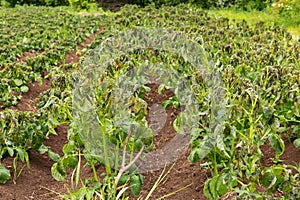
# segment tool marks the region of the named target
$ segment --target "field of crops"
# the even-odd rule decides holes
[[[56,181],[67,181],[71,186],[66,191],[55,196],[67,199],[157,199],[167,194],[164,199],[228,199],[238,197],[242,199],[300,199],[300,91],[300,41],[294,40],[286,30],[278,26],[266,26],[261,22],[251,29],[245,20],[235,24],[224,18],[216,18],[199,9],[182,5],[157,9],[153,7],[140,8],[132,5],[123,7],[118,13],[104,13],[96,15],[75,13],[66,8],[28,7],[0,8],[0,178],[1,188],[0,197],[6,199],[12,197],[7,186],[12,182],[18,184],[18,180],[30,165],[34,151],[52,160],[51,174]],[[198,167],[186,172],[199,176],[190,181],[191,185],[171,188],[158,195],[153,191],[164,187],[164,178],[172,184],[173,177],[168,178],[175,160],[167,163],[166,156],[180,158],[178,153],[181,149],[189,153],[183,167],[192,163]],[[164,167],[150,169],[160,171],[152,182],[148,181],[145,169],[155,162],[148,155],[160,148],[167,151],[161,156],[154,154],[159,163],[165,163],[165,177],[159,176]],[[60,128],[64,124],[68,131],[63,136],[66,142],[59,153],[53,149],[49,139],[55,143],[55,137],[61,137]],[[147,71],[160,80],[154,84],[138,74]],[[158,112],[167,113],[165,119],[160,119],[161,114],[153,116],[154,105],[159,105]],[[164,148],[172,138],[179,138],[180,143],[172,144],[172,150]],[[37,84],[45,89],[30,97]],[[172,52],[173,46],[163,42],[170,40],[170,44],[181,44]],[[89,169],[88,177],[82,176],[83,168]],[[138,165],[148,158],[151,164]],[[50,199],[39,195],[37,199]],[[153,123],[156,116],[159,125]],[[201,173],[193,171],[201,167]],[[137,37],[128,40],[128,35]],[[204,177],[202,171],[209,172]],[[178,179],[190,179],[184,176]],[[190,50],[185,54],[184,49]]]

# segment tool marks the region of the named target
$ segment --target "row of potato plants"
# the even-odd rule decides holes
[[[83,16],[72,12],[67,8],[28,7],[19,7],[17,8],[0,8],[1,13],[0,18],[1,31],[0,38],[0,75],[1,81],[0,90],[2,94],[0,98],[0,108],[8,107],[12,105],[16,105],[20,99],[23,92],[28,92],[28,83],[40,80],[45,71],[51,71],[52,66],[58,66],[64,62],[66,54],[73,49],[91,34],[98,30],[102,22],[99,18],[92,15],[88,16]]]
[[[106,29],[96,36],[95,41],[88,48],[92,49],[98,46],[102,41],[120,31],[138,26],[143,27],[168,28],[185,33],[193,40],[202,45],[215,63],[226,87],[228,102],[227,117],[223,131],[219,133],[217,144],[208,155],[198,154],[203,146],[203,139],[208,137],[210,130],[206,128],[209,123],[210,115],[209,99],[205,98],[207,93],[202,91],[198,96],[199,104],[203,106],[203,110],[206,114],[199,119],[199,131],[191,135],[191,153],[188,160],[196,163],[206,156],[208,160],[205,165],[212,171],[212,177],[205,183],[204,194],[211,199],[216,199],[230,191],[235,191],[241,198],[250,199],[263,199],[271,197],[272,192],[283,191],[282,198],[299,198],[299,166],[285,165],[280,161],[280,155],[284,154],[285,148],[282,136],[289,137],[291,141],[296,141],[299,136],[299,90],[300,86],[299,73],[299,43],[292,40],[290,34],[279,26],[267,27],[260,23],[251,29],[245,21],[236,24],[230,23],[228,19],[211,17],[202,10],[185,6],[156,8],[148,7],[141,9],[134,6],[126,6],[118,13],[107,18]],[[38,114],[34,117],[30,117],[32,123],[33,119],[38,119],[39,124],[47,124],[54,133],[54,128],[61,123],[70,123],[69,142],[63,149],[65,155],[60,158],[41,144],[36,146],[42,153],[48,151],[49,155],[57,162],[52,169],[54,177],[58,180],[64,180],[66,175],[66,167],[77,168],[81,155],[84,155],[93,170],[96,163],[102,163],[101,159],[87,148],[80,152],[85,145],[81,140],[76,129],[76,121],[72,119],[72,100],[71,91],[72,85],[71,74],[65,74],[57,68],[53,73],[54,81],[50,90],[41,95]],[[82,196],[99,193],[108,198],[115,198],[117,194],[113,179],[117,172],[111,172],[110,165],[106,165],[107,175],[102,185],[95,173],[93,178],[86,180],[86,186],[69,195]],[[263,154],[259,148],[268,140],[277,153],[272,166],[267,167],[260,164]],[[109,91],[99,93],[99,103],[107,113],[99,112],[99,118],[110,125],[110,109],[103,102],[108,101]],[[110,68],[111,87],[113,87],[113,79],[120,74],[126,73],[126,59],[120,60],[118,64]],[[122,148],[126,137],[128,133],[112,128],[112,131],[107,133],[111,139]],[[175,63],[181,60],[165,52],[160,52],[154,60],[158,60],[163,57],[162,61],[170,60]],[[140,176],[136,174],[125,174],[122,179],[128,180],[128,176],[133,178],[135,184],[141,184]],[[11,155],[10,144],[2,138],[3,150]],[[142,62],[142,58],[137,58],[134,53],[127,56],[136,63]],[[257,191],[258,186],[267,187],[268,193],[264,193]],[[189,76],[195,76],[194,71],[183,70]],[[70,71],[75,70],[77,65],[68,66]],[[24,148],[24,144],[16,142],[15,146]],[[184,68],[189,63],[180,62],[182,66],[177,68]],[[132,145],[140,142],[132,138]],[[146,116],[144,112],[136,121]],[[137,190],[132,186],[133,193],[138,194]],[[15,130],[5,134],[15,134]],[[26,129],[24,133],[33,133]],[[140,99],[139,95],[133,99]],[[43,129],[38,133],[47,131]],[[147,53],[143,52],[144,58]],[[119,68],[120,62],[123,67]],[[37,137],[32,134],[31,138]],[[296,170],[295,174],[290,172]],[[144,104],[139,107],[143,108]]]
[[[13,156],[14,178],[15,180],[20,169],[17,165],[18,160],[26,162],[28,167],[30,166],[30,160],[28,156],[28,150],[37,149],[42,153],[48,153],[51,159],[58,160],[59,156],[48,147],[43,145],[44,140],[51,134],[56,134],[55,128],[60,124],[67,123],[72,116],[70,112],[71,101],[69,97],[71,92],[71,85],[72,79],[62,72],[63,67],[66,69],[76,67],[71,64],[65,64],[66,54],[73,49],[77,50],[77,45],[82,43],[84,39],[97,31],[105,19],[101,20],[99,16],[84,16],[73,12],[67,8],[29,7],[19,7],[15,8],[0,8],[1,12],[0,17],[1,30],[0,39],[0,110],[0,137],[0,160],[7,156]],[[40,99],[36,100],[37,112],[21,111],[10,109],[10,106],[17,105],[23,93],[29,91],[28,84],[37,82],[42,84],[42,78],[51,78],[51,90],[44,92],[50,95],[45,96],[42,93]],[[1,165],[1,183],[5,183],[11,176],[9,170]]]

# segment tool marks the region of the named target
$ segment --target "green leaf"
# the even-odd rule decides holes
[[[20,79],[13,79],[13,80],[16,85],[17,86],[21,86],[23,83],[24,82]]]
[[[214,176],[213,178],[209,179],[205,182],[204,188],[203,192],[204,190],[204,195],[209,199],[218,199],[219,196],[216,189],[217,185],[217,183],[219,176]]]
[[[29,91],[29,88],[25,85],[24,85],[20,87],[20,90],[24,93]]]
[[[216,187],[218,195],[221,196],[227,193],[229,189],[227,183],[225,183],[224,178],[223,176],[219,176]]]
[[[13,148],[9,147],[7,147],[8,154],[12,157],[14,155],[14,151]]]
[[[123,174],[119,180],[118,185],[119,186],[121,186],[127,183],[128,181],[129,183],[130,177],[128,174]]]
[[[218,194],[216,189],[217,187],[218,176],[214,176],[211,180],[209,184],[209,188],[210,192],[215,200],[216,198],[217,200]]]
[[[209,199],[213,199],[213,197],[211,193],[209,188],[209,184],[211,180],[212,179],[208,179],[205,183],[203,191],[206,198],[207,197]]]
[[[179,103],[178,101],[173,101],[172,103],[174,108],[178,109],[180,104]]]
[[[179,114],[176,118],[173,123],[173,127],[176,132],[180,134],[183,134],[184,136],[185,132],[184,129],[182,125],[183,118],[183,114],[181,113],[179,113]]]
[[[55,162],[59,161],[60,159],[60,158],[59,154],[53,152],[52,150],[48,149],[48,155],[52,161],[53,160]]]
[[[75,146],[73,141],[69,141],[69,143],[65,144],[63,148],[63,153],[66,154],[73,154],[75,150]]]
[[[188,160],[191,162],[199,162],[200,161],[200,157],[198,156],[198,152],[199,152],[197,148],[193,148],[191,151],[190,156],[189,154]]]
[[[285,145],[283,140],[282,140],[281,136],[276,134],[272,134],[269,138],[270,143],[271,145],[275,150],[276,155],[276,159],[280,158],[278,157],[280,156],[284,153],[285,149]]]
[[[170,100],[166,100],[162,102],[162,107],[166,110],[172,103],[172,101]]]
[[[25,151],[24,155],[26,163],[27,163],[27,167],[30,168],[29,156],[27,152]]]
[[[299,138],[295,140],[294,141],[293,143],[296,148],[300,149],[300,138]]]
[[[164,92],[165,86],[164,84],[160,84],[158,88],[158,93],[161,94],[162,94],[163,90]]]
[[[270,173],[271,169],[266,169],[268,170],[264,170],[262,173],[262,177],[261,175],[260,181],[262,184],[263,185],[266,187],[267,187],[271,184],[272,180],[276,177],[274,175]]]
[[[17,154],[20,160],[23,162],[25,161],[25,155],[26,151],[25,150],[20,148],[16,148],[17,152]]]
[[[67,166],[71,168],[72,169],[73,169],[77,166],[78,162],[78,160],[76,156],[66,156],[68,157],[64,157],[62,160],[62,161],[65,167],[66,166]]]
[[[141,190],[142,184],[142,180],[141,175],[133,175],[131,178],[130,183],[130,187],[131,191],[135,196],[139,195]]]
[[[10,171],[6,168],[4,166],[0,166],[0,183],[4,184],[11,178]]]
[[[40,154],[43,154],[47,152],[49,148],[43,144],[39,147],[39,149],[38,150]]]
[[[58,181],[65,181],[66,179],[66,170],[63,165],[62,162],[56,162],[58,163],[54,163],[51,169],[51,172],[54,179]]]
[[[150,92],[151,90],[151,88],[147,86],[143,86],[143,88],[146,92]]]

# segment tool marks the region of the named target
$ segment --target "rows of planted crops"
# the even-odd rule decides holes
[[[100,183],[96,173],[91,181],[98,184],[80,190],[76,195],[97,194],[101,194],[107,199],[116,199],[117,193],[114,178],[116,174],[113,169],[115,155],[106,156],[105,149],[100,148],[100,143],[89,143],[80,136],[79,122],[72,115],[72,100],[73,78],[78,76],[82,63],[64,65],[65,55],[85,38],[103,26],[103,30],[95,36],[95,40],[86,48],[91,49],[97,48],[105,39],[125,30],[138,27],[167,29],[184,33],[191,40],[203,46],[221,77],[226,91],[226,114],[222,129],[218,129],[217,137],[213,137],[208,126],[213,117],[207,84],[200,78],[198,71],[180,57],[164,51],[148,49],[134,51],[116,58],[101,78],[106,84],[96,90],[97,115],[101,129],[107,139],[119,147],[123,149],[129,129],[117,127],[118,116],[114,115],[111,94],[117,86],[117,79],[133,67],[137,68],[147,60],[152,64],[165,63],[184,77],[197,80],[198,88],[195,92],[201,112],[198,121],[199,126],[191,134],[189,162],[198,162],[205,157],[207,161],[205,166],[211,171],[211,177],[205,182],[204,193],[208,199],[217,199],[230,191],[235,191],[239,197],[246,199],[270,199],[273,193],[280,191],[281,199],[300,199],[300,168],[296,160],[294,165],[285,164],[279,157],[285,153],[284,139],[300,148],[300,42],[292,39],[291,35],[279,26],[265,26],[263,22],[257,24],[254,28],[250,28],[246,21],[234,23],[224,18],[213,17],[199,9],[181,5],[176,7],[163,7],[159,9],[152,7],[139,8],[135,6],[126,6],[117,13],[95,17],[78,15],[61,8],[28,8],[0,9],[0,24],[1,28],[0,39],[0,104],[3,109],[0,113],[0,159],[10,155],[29,164],[28,150],[37,149],[42,153],[46,152],[56,162],[52,168],[53,177],[58,180],[65,180],[67,168],[77,168],[81,152],[93,170],[96,163],[106,163],[106,178]],[[138,89],[132,96],[131,101],[135,104],[129,119],[143,127],[143,140],[133,135],[126,144],[132,152],[139,152],[144,145],[146,151],[153,149],[151,130],[147,126],[144,93],[150,92],[146,86]],[[48,76],[51,80],[51,88],[41,94],[36,101],[37,113],[10,110],[10,105],[16,105],[22,96],[22,92],[28,92],[27,84],[41,79],[42,75],[45,71],[50,72]],[[65,155],[61,157],[53,152],[43,142],[49,134],[55,134],[55,128],[61,124],[69,124],[68,142],[63,149]],[[118,182],[119,186],[131,179],[131,192],[138,196],[142,181],[139,173],[133,171],[124,174],[122,181]],[[276,151],[272,166],[262,166],[261,161],[263,154],[261,147],[267,143]],[[4,166],[0,166],[0,180],[3,184],[11,177]],[[22,63],[18,59],[26,52],[36,52],[35,56],[26,58]],[[209,153],[204,155],[201,150],[207,145],[204,140],[216,145],[209,147]],[[87,132],[91,138],[95,137],[95,141],[100,139],[92,134],[92,130]],[[266,192],[259,191],[257,187],[266,187]],[[128,198],[125,192],[121,198]],[[75,98],[84,98],[80,95]]]
[[[57,8],[21,8],[7,9],[1,7],[1,32],[0,41],[1,79],[1,85],[0,90],[3,95],[1,95],[1,107],[5,107],[15,105],[21,97],[21,93],[28,91],[27,83],[38,80],[45,71],[51,71],[51,68],[58,65],[65,60],[65,54],[82,42],[82,40],[98,29],[102,22],[95,17],[88,16],[84,17],[80,15],[70,14],[67,9]],[[23,62],[19,62],[20,58],[24,57],[24,53],[31,53],[36,56],[26,56]]]

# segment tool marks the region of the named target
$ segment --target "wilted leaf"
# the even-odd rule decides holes
[[[66,171],[62,163],[60,162],[56,162],[58,163],[54,163],[51,169],[51,172],[54,179],[58,181],[65,181],[66,179]]]
[[[276,153],[276,157],[279,158],[279,156],[283,154],[285,150],[285,146],[284,142],[280,136],[281,135],[273,134],[269,137],[269,139],[270,143],[273,148],[274,148]]]

